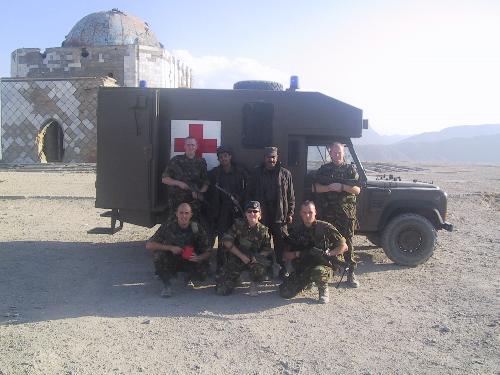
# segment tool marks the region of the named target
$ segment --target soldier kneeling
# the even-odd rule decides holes
[[[306,201],[301,206],[300,213],[301,221],[293,225],[289,229],[288,245],[283,255],[283,259],[287,265],[287,269],[291,265],[293,269],[280,285],[279,292],[283,298],[293,298],[313,282],[318,286],[320,303],[329,303],[329,297],[328,284],[330,277],[331,264],[328,258],[337,256],[347,251],[346,242],[334,226],[326,222],[316,220],[316,209],[313,201]]]
[[[227,261],[224,265],[217,281],[216,292],[219,295],[229,295],[233,291],[237,284],[241,273],[247,270],[250,272],[250,295],[255,297],[258,293],[257,284],[263,280],[266,274],[266,267],[270,266],[270,262],[267,258],[272,252],[268,228],[259,222],[261,216],[260,203],[257,201],[250,201],[245,206],[245,219],[237,219],[232,226],[222,238],[223,246],[228,253]]]
[[[177,272],[185,272],[186,276],[185,281],[186,285],[192,285],[192,280],[201,281],[207,277],[208,271],[208,260],[210,256],[210,250],[208,242],[208,237],[202,226],[195,222],[190,221],[193,215],[191,206],[187,203],[181,203],[176,210],[176,219],[161,225],[154,235],[150,238],[146,244],[146,248],[153,251],[153,260],[157,276],[163,281],[164,287],[161,293],[161,297],[170,297],[172,293],[170,282],[171,278],[176,276]]]

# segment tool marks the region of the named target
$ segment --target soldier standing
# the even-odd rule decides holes
[[[187,285],[192,285],[192,280],[197,280],[201,281],[206,278],[208,270],[208,260],[210,256],[210,248],[208,242],[208,237],[202,226],[191,220],[192,216],[192,210],[189,204],[185,203],[181,203],[176,211],[176,219],[163,223],[153,236],[146,242],[146,249],[153,251],[153,260],[155,268],[157,274],[163,282],[164,286],[160,296],[165,297],[170,297],[172,293],[170,282],[171,278],[176,276],[177,272],[186,272],[186,276],[185,281]]]
[[[175,155],[169,162],[162,175],[162,182],[168,186],[168,195],[169,209],[170,213],[174,212],[181,203],[190,203],[193,213],[194,220],[201,220],[201,200],[203,200],[203,195],[207,190],[209,185],[206,160],[196,157],[196,152],[198,148],[198,144],[196,139],[191,137],[186,137],[184,144],[185,155]]]
[[[217,155],[220,165],[209,171],[208,175],[210,183],[208,194],[210,205],[209,219],[212,227],[213,241],[216,235],[219,239],[219,247],[217,251],[217,270],[219,272],[225,258],[225,253],[222,246],[222,236],[233,224],[235,219],[243,216],[242,207],[244,197],[247,184],[247,175],[244,169],[234,162],[231,148],[226,146],[220,146],[217,150]]]
[[[259,222],[261,213],[259,201],[250,201],[245,206],[245,219],[237,219],[233,225],[222,238],[223,245],[228,253],[228,260],[224,265],[220,276],[217,281],[216,292],[219,295],[229,295],[237,285],[240,274],[246,270],[250,271],[251,284],[250,285],[250,295],[255,296],[258,294],[257,283],[262,281],[265,276],[267,258],[272,252],[268,228]]]
[[[355,288],[359,287],[359,283],[355,276],[354,271],[355,266],[353,241],[354,231],[356,223],[356,198],[359,194],[361,190],[359,186],[354,185],[354,181],[358,180],[358,175],[354,165],[346,163],[344,159],[344,145],[338,142],[334,142],[330,147],[329,151],[332,161],[321,166],[317,172],[316,177],[316,181],[313,187],[318,195],[318,207],[321,207],[319,218],[334,225],[346,240],[348,250],[344,255],[345,260],[350,266],[347,276],[347,282],[350,286]]]
[[[289,235],[287,241],[289,244],[283,255],[284,260],[288,262],[292,262],[293,270],[280,286],[279,292],[282,297],[287,298],[292,298],[302,291],[310,284],[314,282],[318,288],[319,292],[319,303],[329,303],[329,297],[328,284],[330,276],[330,267],[322,255],[318,255],[314,248],[323,250],[327,256],[337,256],[343,253],[348,249],[345,240],[337,230],[329,223],[322,221],[316,220],[316,209],[313,201],[306,201],[301,205],[300,212],[301,222],[295,223],[289,229]]]
[[[262,223],[269,228],[273,236],[274,249],[277,261],[282,265],[282,254],[284,246],[284,236],[287,224],[292,223],[295,207],[295,197],[291,172],[282,166],[278,159],[278,151],[277,147],[266,147],[265,152],[264,163],[257,167],[254,171],[249,190],[249,196],[253,199],[260,202],[262,206]]]

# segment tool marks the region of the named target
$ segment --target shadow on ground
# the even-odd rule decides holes
[[[181,276],[174,284],[174,297],[167,299],[159,298],[161,283],[155,278],[150,254],[145,250],[143,241],[119,243],[44,242],[15,241],[0,243],[0,324],[13,324],[88,316],[115,317],[206,316],[218,319],[231,319],[227,315],[253,313],[292,303],[315,303],[313,299],[300,297],[289,301],[278,297],[276,283],[263,284],[259,297],[254,298],[247,296],[247,285],[243,284],[233,295],[225,297],[215,296],[213,281],[208,281],[192,290],[182,287]],[[376,264],[368,253],[361,252],[357,274],[398,269],[394,264]]]

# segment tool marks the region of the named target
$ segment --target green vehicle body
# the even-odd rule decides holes
[[[175,120],[212,121],[220,122],[220,141],[225,145],[231,145],[236,160],[250,170],[263,161],[263,147],[271,145],[279,147],[280,161],[292,172],[297,202],[314,198],[310,188],[315,166],[311,155],[316,155],[334,140],[345,144],[359,174],[359,185],[363,188],[358,200],[358,233],[365,235],[377,245],[381,245],[389,257],[396,263],[413,266],[424,262],[432,255],[436,242],[436,230],[452,230],[452,225],[446,222],[447,202],[446,193],[433,184],[397,181],[369,180],[350,139],[360,137],[368,122],[362,118],[362,110],[317,92],[281,91],[246,89],[223,90],[205,89],[100,88],[98,99],[96,207],[110,209],[101,216],[111,217],[111,228],[95,228],[91,233],[115,233],[125,222],[150,228],[164,220],[168,193],[161,181],[161,174],[171,156],[171,124]]]

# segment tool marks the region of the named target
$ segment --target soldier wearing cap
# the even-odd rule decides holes
[[[221,244],[222,235],[233,225],[235,219],[244,215],[241,208],[246,191],[248,175],[245,169],[234,162],[232,149],[228,146],[221,145],[217,150],[217,155],[219,162],[219,166],[215,167],[208,172],[210,186],[207,194],[210,205],[210,210],[208,214],[208,218],[211,225],[212,239],[212,244],[216,235],[219,239],[219,248],[217,252],[217,269],[219,272],[225,258],[225,253]]]
[[[249,189],[249,197],[260,202],[262,206],[262,223],[268,227],[272,233],[276,257],[279,263],[282,264],[282,254],[284,247],[284,233],[286,233],[286,226],[292,222],[295,208],[295,197],[291,172],[282,166],[278,159],[278,151],[277,147],[266,147],[265,150],[264,162],[254,170]]]
[[[198,143],[196,139],[192,137],[186,137],[184,143],[185,155],[175,155],[169,162],[162,175],[162,182],[168,186],[168,203],[170,214],[174,213],[180,203],[189,203],[193,211],[193,217],[197,220],[201,220],[201,200],[203,200],[203,195],[208,189],[209,184],[206,161],[202,158],[196,157],[196,152],[198,148]]]
[[[228,258],[217,280],[216,291],[217,295],[226,295],[231,294],[238,282],[241,272],[248,270],[250,273],[250,295],[255,296],[258,294],[257,283],[263,280],[265,276],[267,258],[272,252],[268,228],[259,222],[261,215],[260,203],[256,201],[250,201],[245,206],[245,219],[236,219],[233,225],[222,238],[222,242],[224,247],[228,253]]]
[[[161,295],[163,297],[170,297],[172,292],[170,282],[171,278],[176,276],[177,272],[186,272],[186,284],[191,284],[192,280],[204,280],[208,272],[208,260],[210,256],[210,247],[208,243],[208,237],[204,229],[198,223],[191,220],[192,216],[192,210],[189,204],[181,203],[176,211],[176,219],[168,221],[161,225],[154,235],[147,242],[145,247],[153,252],[153,260],[156,273],[160,278],[164,285]]]

